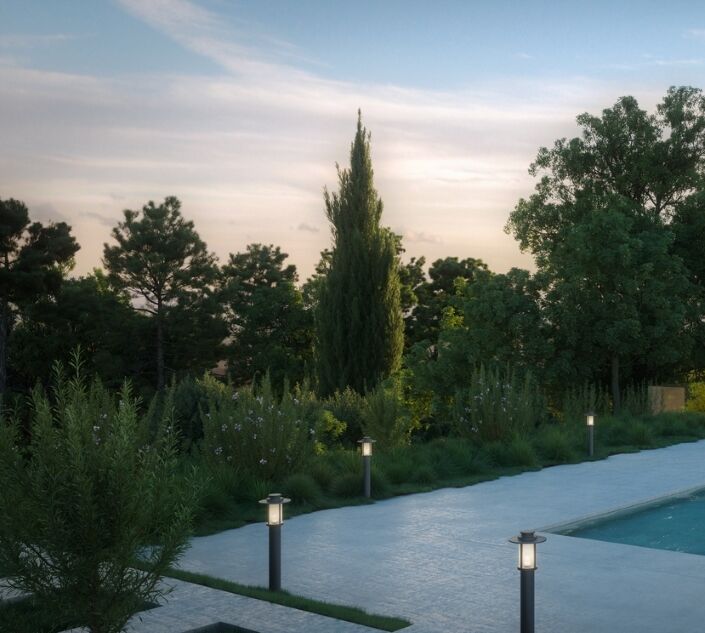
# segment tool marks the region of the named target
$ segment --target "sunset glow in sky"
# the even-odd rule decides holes
[[[376,185],[385,203],[384,223],[404,235],[408,255],[480,257],[496,271],[532,264],[502,228],[518,197],[530,195],[534,183],[526,172],[539,147],[576,132],[575,116],[584,111],[598,112],[624,94],[634,94],[643,106],[652,109],[670,85],[702,85],[705,74],[705,2],[574,2],[338,0],[0,0],[0,197],[24,199],[36,219],[69,221],[82,246],[77,259],[78,274],[100,265],[102,246],[124,208],[139,208],[148,200],[176,194],[210,248],[222,258],[252,242],[275,243],[288,253],[305,278],[330,240],[321,189],[336,187],[335,162],[346,165],[358,107],[371,133]]]

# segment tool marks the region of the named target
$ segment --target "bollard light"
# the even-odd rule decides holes
[[[593,457],[594,453],[594,438],[595,416],[594,412],[588,412],[586,415],[586,419],[588,438],[588,453],[589,457]]]
[[[278,592],[281,588],[281,527],[283,523],[283,508],[284,504],[289,503],[290,499],[282,497],[281,493],[270,493],[267,498],[258,502],[267,506],[267,524],[269,528],[269,590]]]
[[[368,457],[372,455],[373,445],[376,441],[366,436],[357,442],[362,445],[361,446],[362,453],[363,457]]]
[[[364,473],[363,477],[364,481],[363,485],[364,491],[364,495],[367,499],[371,497],[371,457],[373,448],[373,444],[376,441],[367,436],[366,436],[357,442],[361,445],[361,451],[363,459],[363,465]]]
[[[545,541],[545,537],[535,535],[534,531],[522,531],[519,536],[509,539],[510,543],[519,544],[518,559],[518,568],[520,572],[520,633],[534,633],[534,573],[537,567],[536,545]]]

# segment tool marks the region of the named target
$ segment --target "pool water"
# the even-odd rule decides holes
[[[562,530],[561,534],[578,537],[695,554],[705,555],[705,490],[690,495],[674,497],[634,511],[593,521],[574,527]]]

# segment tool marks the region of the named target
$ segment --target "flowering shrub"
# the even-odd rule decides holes
[[[212,394],[209,399],[208,410],[203,415],[203,449],[208,459],[243,470],[259,479],[281,481],[288,475],[299,470],[315,452],[322,419],[320,406],[311,392],[302,387],[291,391],[285,387],[283,395],[279,398],[273,391],[268,376],[259,388],[247,388],[223,394]]]
[[[472,372],[469,386],[456,392],[454,404],[453,428],[458,435],[477,439],[481,441],[493,441],[502,440],[526,433],[538,423],[545,415],[545,403],[537,384],[528,371],[520,377],[511,370],[502,372],[497,369],[486,369],[481,365]]]

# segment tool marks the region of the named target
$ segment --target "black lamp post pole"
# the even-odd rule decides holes
[[[594,425],[588,425],[588,453],[589,457],[594,457]]]
[[[519,544],[519,555],[518,568],[520,572],[520,633],[534,633],[535,611],[535,586],[536,554],[536,545],[546,541],[545,537],[535,535],[534,531],[523,531],[517,536],[509,539],[510,543]]]
[[[365,498],[371,498],[371,456],[366,454],[363,458],[364,482],[364,494]]]
[[[535,619],[534,615],[535,609],[535,594],[534,590],[535,570],[520,570],[520,629],[521,633],[534,633],[534,627]]]
[[[279,591],[281,587],[281,524],[269,526],[269,587],[270,591]]]

